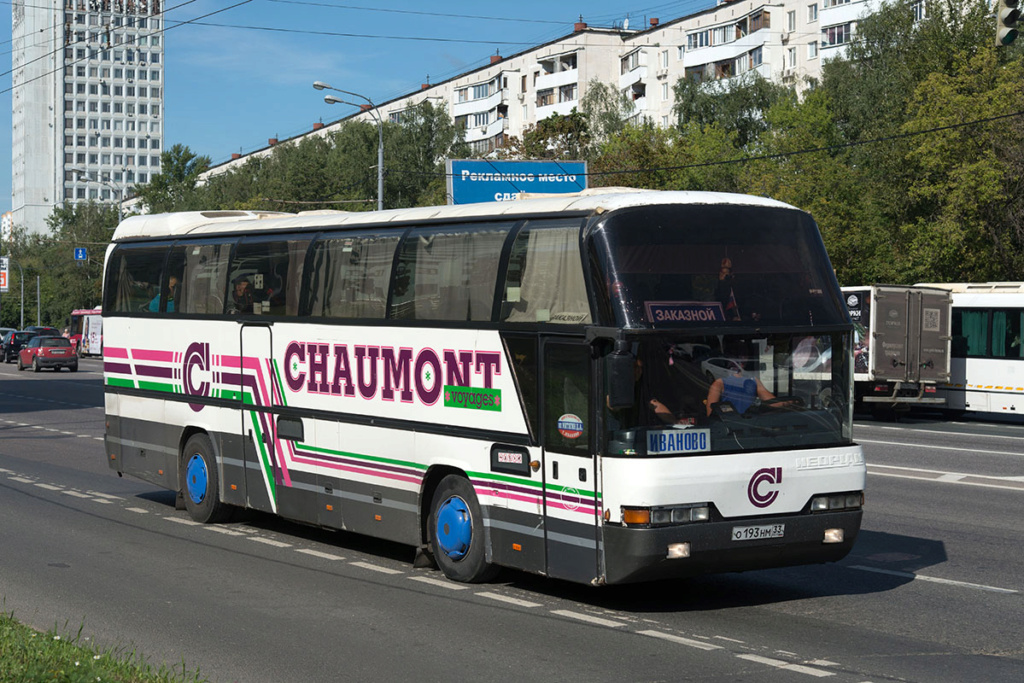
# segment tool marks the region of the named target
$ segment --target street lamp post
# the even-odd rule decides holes
[[[369,105],[369,111],[377,123],[378,131],[377,192],[378,197],[377,210],[383,210],[383,123],[379,111],[370,98],[357,93],[335,88],[321,81],[315,81],[312,86],[317,90],[330,90],[359,98],[366,101]],[[324,96],[324,100],[329,104],[339,103],[360,106],[329,94]]]
[[[88,181],[105,185],[113,190],[117,198],[118,220],[119,225],[123,218],[123,213],[122,206],[124,193],[122,188],[108,181],[101,179],[98,175],[92,174],[83,169],[74,168],[73,172],[80,177],[84,178]]]

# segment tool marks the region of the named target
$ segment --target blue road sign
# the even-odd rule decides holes
[[[501,161],[479,160],[448,160],[448,178],[449,202],[456,205],[481,202],[508,201],[516,199],[520,193],[575,193],[587,188],[586,162],[576,161]]]
[[[86,248],[75,248],[74,253],[74,259],[77,261],[82,261],[87,260],[87,252]]]

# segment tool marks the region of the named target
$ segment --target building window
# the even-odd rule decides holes
[[[808,59],[813,59],[817,58],[818,54],[818,41],[813,41],[808,44],[808,53],[807,55]]]
[[[681,60],[684,58],[685,54],[685,46],[680,45],[682,46],[677,46],[677,60]]]
[[[577,84],[573,83],[559,87],[559,102],[568,102],[576,100]]]
[[[852,23],[848,23],[827,27],[822,30],[821,47],[830,47],[843,44],[850,42],[852,34]]]
[[[551,87],[537,92],[537,107],[549,106],[554,104],[554,91]]]
[[[662,93],[662,98],[661,96],[662,101],[667,101],[669,98],[669,83],[662,83],[661,89]]]
[[[761,45],[753,50],[749,53],[750,59],[751,69],[761,65],[763,62],[763,51]]]
[[[478,127],[483,127],[488,125],[489,121],[489,112],[484,112],[480,113],[473,114],[473,126]]]
[[[849,4],[852,0],[823,0],[822,8],[826,8]]]
[[[661,68],[668,68],[669,64],[669,50],[665,50],[660,53],[660,64]]]
[[[818,3],[813,3],[807,6],[807,19],[808,23],[812,23],[817,21],[818,17]]]
[[[792,10],[787,12],[787,30],[792,32],[796,30],[796,10]]]
[[[640,50],[635,50],[621,59],[620,74],[625,74],[639,67],[640,65]]]
[[[790,47],[787,51],[787,68],[795,68],[796,64],[796,47]]]

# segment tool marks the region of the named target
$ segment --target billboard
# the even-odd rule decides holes
[[[502,161],[480,160],[447,160],[448,202],[455,205],[486,202],[515,200],[523,193],[562,194],[579,192],[587,187],[586,162],[580,161]]]

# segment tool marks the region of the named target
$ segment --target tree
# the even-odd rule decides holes
[[[635,106],[628,96],[609,84],[593,79],[587,85],[586,92],[581,99],[579,108],[588,123],[592,141],[598,143],[606,141],[624,129],[627,121],[635,110]]]
[[[525,130],[521,139],[512,138],[506,146],[503,156],[507,158],[524,159],[578,160],[586,158],[592,139],[587,115],[574,108],[568,115],[554,114]]]
[[[681,78],[674,87],[675,101],[673,109],[681,128],[691,123],[701,128],[717,124],[726,132],[735,134],[736,147],[745,148],[769,128],[764,113],[779,100],[796,100],[795,89],[769,81],[752,70],[724,86],[721,81],[699,82],[689,78]]]
[[[202,208],[197,201],[196,187],[200,174],[209,169],[210,159],[206,156],[197,156],[187,146],[176,144],[161,154],[161,172],[153,176],[148,184],[135,187],[135,194],[141,198],[150,213],[158,213]]]

